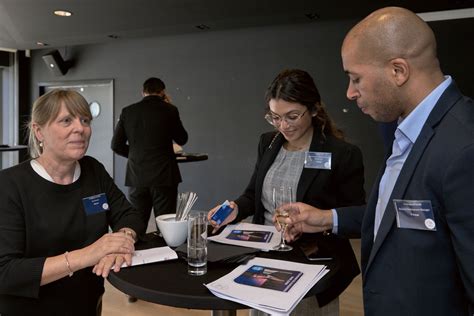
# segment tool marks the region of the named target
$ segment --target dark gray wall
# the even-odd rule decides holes
[[[465,19],[431,22],[429,23],[435,34],[438,44],[438,54],[441,67],[444,73],[452,76],[458,86],[464,94],[474,98],[474,60],[473,56],[474,48],[474,18]]]
[[[147,77],[157,76],[163,79],[174,104],[178,106],[184,125],[191,136],[185,148],[186,152],[204,152],[209,154],[209,161],[184,164],[179,165],[184,179],[179,191],[195,191],[200,196],[195,208],[207,209],[226,199],[234,199],[243,191],[251,175],[255,161],[259,134],[272,128],[263,120],[264,110],[263,96],[267,86],[280,70],[287,68],[302,68],[312,74],[332,117],[345,132],[348,140],[362,148],[366,170],[366,191],[370,188],[383,157],[383,145],[376,125],[369,117],[362,114],[356,106],[345,98],[347,79],[342,69],[339,51],[343,37],[355,21],[339,21],[308,24],[256,28],[156,38],[121,40],[104,44],[80,46],[60,50],[66,59],[75,59],[76,65],[64,76],[59,78],[52,75],[40,58],[47,50],[32,52],[32,96],[37,97],[37,82],[65,80],[115,79],[115,119],[123,107],[140,99],[141,84]],[[117,156],[115,163],[116,182],[123,189],[126,160]]]

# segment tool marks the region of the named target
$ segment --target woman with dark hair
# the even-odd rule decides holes
[[[85,155],[91,135],[91,115],[87,101],[77,92],[70,90],[52,90],[36,100],[33,105],[30,124],[29,147],[32,159],[0,172],[0,315],[101,315],[101,299],[104,292],[104,279],[112,269],[117,272],[123,264],[130,265],[137,235],[141,234],[145,228],[137,211],[131,207],[124,195],[116,186],[102,164],[95,159]]]
[[[267,112],[265,119],[277,130],[261,135],[259,144],[257,163],[251,179],[244,193],[230,204],[233,210],[226,220],[219,226],[211,220],[216,229],[223,225],[240,221],[253,214],[253,223],[269,225],[273,225],[274,208],[272,196],[274,187],[292,187],[293,196],[292,200],[328,209],[351,205],[361,205],[365,203],[364,180],[364,171],[361,151],[355,146],[344,141],[343,133],[337,128],[327,113],[312,77],[304,70],[284,70],[272,82],[266,92]],[[349,241],[328,233],[302,235],[301,240],[311,239],[332,252],[334,267],[326,278],[331,280],[318,295],[303,300],[291,314],[298,315],[306,314],[317,315],[338,315],[338,297],[360,271]],[[211,219],[218,206],[209,211],[208,218]]]

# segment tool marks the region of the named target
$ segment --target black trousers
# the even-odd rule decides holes
[[[141,212],[143,221],[147,225],[151,212],[152,207],[153,209],[155,218],[156,217],[163,214],[174,213],[176,212],[177,195],[177,185],[174,187],[129,187],[129,198],[132,205]]]

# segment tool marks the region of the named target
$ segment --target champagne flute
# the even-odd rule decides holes
[[[285,219],[289,217],[289,212],[280,208],[281,205],[288,203],[292,203],[292,187],[281,187],[279,188],[273,188],[272,195],[276,218],[281,228],[281,233],[280,244],[274,247],[273,250],[280,251],[292,251],[293,247],[285,243],[285,233],[287,225]]]

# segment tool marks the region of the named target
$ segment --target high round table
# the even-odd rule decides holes
[[[236,309],[249,309],[248,306],[219,298],[215,296],[203,285],[211,282],[227,274],[237,267],[238,264],[208,263],[207,274],[200,276],[192,276],[187,274],[187,263],[183,258],[175,260],[142,265],[122,269],[117,273],[112,271],[109,275],[108,280],[114,287],[127,294],[142,300],[159,304],[181,308],[193,309],[212,310],[212,315],[216,316],[225,315],[236,315]],[[325,264],[330,268],[330,272],[311,289],[306,296],[313,295],[320,292],[329,286],[331,281],[338,269],[338,260],[311,262],[306,259],[299,248],[295,246],[291,252],[259,252],[256,256],[283,260],[287,260],[306,263]],[[154,233],[150,233],[135,245],[137,250],[165,246],[165,241]]]
[[[178,153],[180,154],[176,154],[176,161],[179,163],[194,162],[207,160],[208,159],[208,155],[204,153]]]

